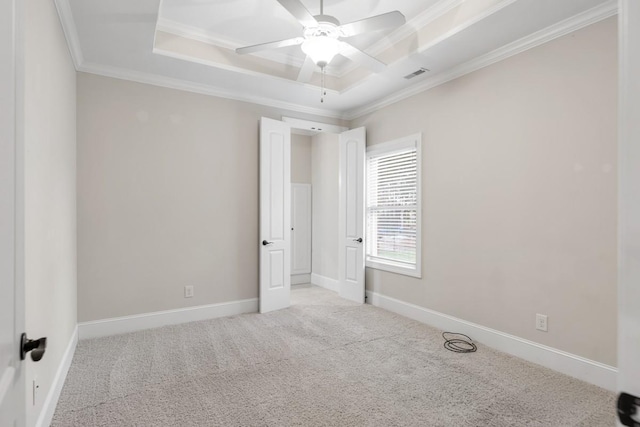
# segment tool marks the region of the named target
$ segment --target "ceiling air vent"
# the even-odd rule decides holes
[[[420,75],[431,70],[422,67],[421,68],[414,72],[405,76],[403,77],[408,80]]]

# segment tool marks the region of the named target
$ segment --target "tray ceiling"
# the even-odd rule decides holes
[[[375,74],[343,57],[336,57],[327,68],[326,85],[328,89],[324,102],[320,102],[320,68],[308,84],[295,81],[305,56],[298,46],[246,55],[237,55],[233,49],[243,46],[301,36],[301,25],[275,0],[55,0],[78,70],[259,103],[292,110],[332,117],[352,118],[371,109],[424,89],[607,17],[616,13],[616,0],[360,0],[325,0],[323,13],[335,16],[342,24],[395,10],[405,14],[408,23],[397,29],[378,31],[350,38],[349,42],[389,65],[383,72]],[[319,14],[319,0],[301,0],[312,14]],[[422,68],[429,70],[411,80],[404,77]]]

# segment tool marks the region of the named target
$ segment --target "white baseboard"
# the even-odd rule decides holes
[[[310,283],[311,281],[311,274],[294,274],[296,275],[291,275],[291,285],[303,284]]]
[[[439,329],[459,332],[468,335],[478,342],[498,350],[546,367],[584,381],[612,391],[616,391],[617,383],[617,369],[611,366],[511,335],[429,309],[405,302],[367,290],[367,302],[373,305],[393,312]]]
[[[339,292],[339,281],[334,279],[333,279],[313,273],[311,275],[311,283],[324,288],[335,292]]]
[[[168,325],[172,325],[254,312],[258,312],[258,298],[242,300],[178,309],[156,312],[78,323],[79,339],[88,339],[121,334]]]
[[[45,427],[51,424],[60,395],[68,373],[78,341],[78,327],[76,326],[59,365],[48,393],[45,399],[39,416],[36,422],[36,427]]]

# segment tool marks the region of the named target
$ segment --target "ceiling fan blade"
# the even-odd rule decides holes
[[[305,27],[317,26],[318,24],[317,20],[314,17],[299,0],[276,0]]]
[[[299,82],[306,83],[310,81],[316,66],[316,65],[313,61],[310,56],[307,56],[304,63],[300,69],[299,74],[297,80]]]
[[[300,44],[304,41],[304,37],[298,37],[296,38],[271,42],[254,45],[235,49],[237,54],[246,54],[264,50],[269,49],[273,49],[296,45]]]
[[[385,70],[386,64],[371,56],[349,44],[345,42],[341,42],[341,49],[340,54],[357,63],[368,68],[375,73],[379,73]]]
[[[387,28],[399,27],[406,22],[404,15],[398,11],[393,11],[384,14],[378,15],[368,18],[350,23],[342,25],[340,29],[344,37],[351,37],[366,32],[375,31]]]

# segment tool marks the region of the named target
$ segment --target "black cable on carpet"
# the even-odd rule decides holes
[[[443,332],[442,336],[445,340],[444,346],[447,350],[458,353],[471,353],[477,351],[477,347],[473,342],[470,337],[464,334],[459,333],[447,332]],[[450,336],[455,336],[453,338]]]

